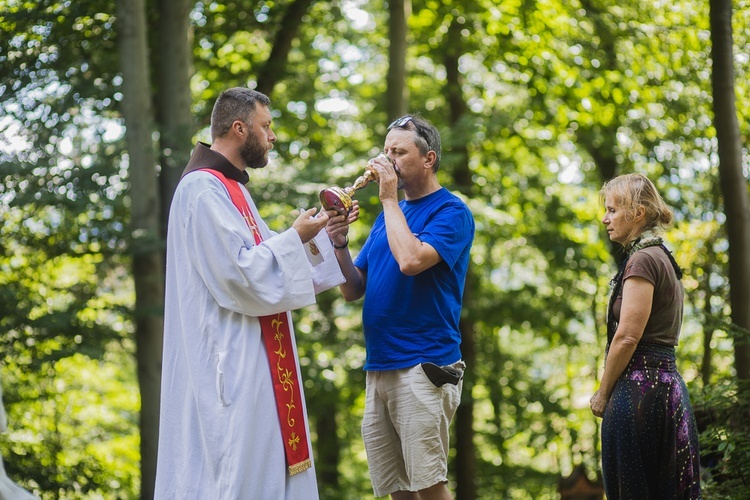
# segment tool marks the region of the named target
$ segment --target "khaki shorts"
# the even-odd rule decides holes
[[[411,368],[386,371],[368,371],[366,375],[366,400],[362,431],[374,493],[377,498],[399,491],[418,491],[447,480],[447,458],[449,447],[449,426],[460,401],[463,379],[456,385],[446,384],[438,388],[430,382],[420,364]],[[450,365],[462,372],[465,367],[463,360]]]

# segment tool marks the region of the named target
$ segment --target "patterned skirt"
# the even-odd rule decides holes
[[[698,435],[695,418],[685,383],[675,366],[675,349],[669,346],[641,342],[638,346],[628,366],[618,380],[604,414],[602,424],[602,464],[604,485],[608,500],[689,499],[701,498]]]

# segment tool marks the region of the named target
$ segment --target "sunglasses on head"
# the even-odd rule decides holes
[[[411,121],[413,121],[413,117],[410,115],[406,115],[402,117],[395,120],[388,126],[388,130],[391,130],[393,128],[402,128],[406,125]]]
[[[406,129],[406,125],[410,122],[413,124],[415,129],[414,132],[420,137],[430,146],[430,142],[427,136],[423,131],[423,129],[418,123],[413,120],[413,116],[409,115],[406,115],[402,117],[395,120],[388,126],[387,130],[391,131],[390,130],[394,128],[402,128]]]

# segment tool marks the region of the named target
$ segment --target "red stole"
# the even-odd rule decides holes
[[[297,370],[287,312],[282,312],[277,314],[259,317],[262,335],[270,364],[278,416],[280,421],[287,465],[290,476],[312,467],[309,453],[307,428],[302,407],[302,388],[297,384],[300,380]],[[217,177],[228,189],[231,199],[250,229],[258,246],[263,241],[259,228],[250,209],[239,182],[227,178],[220,172],[210,169],[199,169]]]

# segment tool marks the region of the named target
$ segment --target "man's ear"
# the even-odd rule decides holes
[[[240,120],[236,120],[232,123],[231,128],[231,130],[237,135],[241,137],[243,137],[247,132],[247,125],[243,122]]]
[[[425,156],[426,158],[425,163],[425,167],[429,167],[431,170],[434,166],[435,162],[437,159],[437,155],[435,151],[431,150],[430,149]]]

